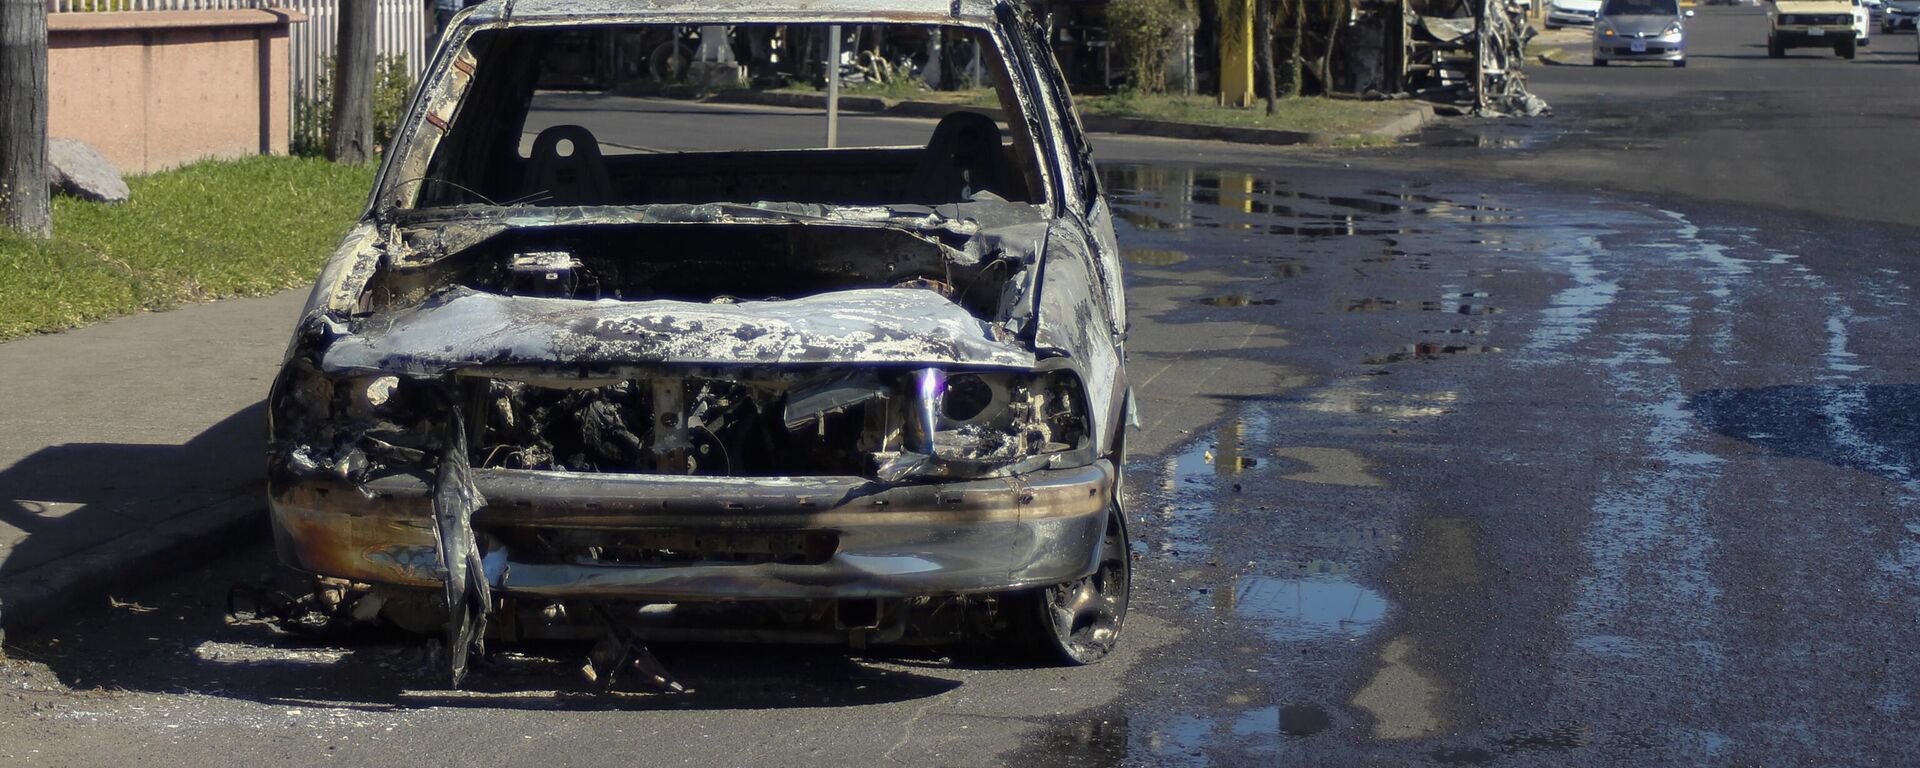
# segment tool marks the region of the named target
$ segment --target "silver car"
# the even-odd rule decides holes
[[[1670,62],[1677,67],[1685,67],[1686,20],[1695,14],[1692,10],[1681,11],[1676,0],[1606,0],[1594,27],[1592,57],[1596,66],[1606,66],[1613,61],[1632,61],[1637,60]]]

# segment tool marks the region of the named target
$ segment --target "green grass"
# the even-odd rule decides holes
[[[69,328],[108,317],[227,297],[263,295],[309,283],[362,208],[372,182],[373,166],[349,167],[307,158],[257,157],[228,161],[210,161],[128,180],[131,201],[116,206],[56,197],[53,207],[54,238],[42,242],[0,230],[0,339]]]
[[[1212,96],[1147,95],[1123,94],[1075,97],[1076,104],[1083,114],[1143,118],[1210,125],[1348,134],[1364,132],[1409,111],[1410,105],[1385,101],[1361,101],[1314,98],[1281,99],[1276,104],[1276,115],[1267,117],[1263,101],[1250,108],[1220,107]]]

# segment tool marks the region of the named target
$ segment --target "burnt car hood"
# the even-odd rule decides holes
[[[419,305],[368,319],[357,332],[340,337],[324,353],[320,367],[332,373],[435,375],[468,368],[532,368],[658,364],[725,365],[955,365],[1029,370],[1036,363],[1032,350],[995,337],[994,328],[934,291],[912,288],[847,290],[791,300],[720,303],[656,300],[648,301],[590,300],[498,295],[455,286]]]

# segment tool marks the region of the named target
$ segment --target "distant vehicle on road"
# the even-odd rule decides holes
[[[1920,0],[1888,0],[1880,15],[1880,29],[1882,33],[1891,33],[1896,31],[1916,29],[1916,18],[1920,18]]]
[[[1870,45],[1869,29],[1870,13],[1863,0],[1851,0],[1853,11],[1853,25],[1858,46],[1863,47]]]
[[[1854,8],[1849,0],[1781,0],[1768,5],[1769,30],[1767,44],[1769,57],[1783,58],[1786,51],[1794,48],[1823,47],[1831,48],[1839,57],[1854,60],[1859,42],[1854,23]]]
[[[1567,26],[1592,26],[1600,13],[1602,0],[1552,0],[1548,6],[1545,26],[1549,29],[1556,29]]]
[[[1666,61],[1677,67],[1685,67],[1685,20],[1695,15],[1692,10],[1681,11],[1677,0],[1607,0],[1594,27],[1592,57],[1596,66],[1607,66],[1612,60]]]

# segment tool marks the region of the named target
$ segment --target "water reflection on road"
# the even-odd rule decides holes
[[[1782,712],[1773,732],[1744,721],[1742,694],[1720,695],[1708,710],[1689,699],[1737,674],[1768,676],[1731,656],[1728,633],[1751,619],[1728,600],[1749,588],[1726,581],[1766,531],[1872,570],[1862,585],[1831,577],[1838,590],[1914,606],[1920,523],[1876,520],[1869,553],[1806,537],[1792,517],[1753,516],[1755,479],[1776,471],[1763,457],[1820,460],[1841,486],[1890,481],[1904,492],[1884,502],[1912,518],[1920,455],[1913,447],[1907,389],[1873,381],[1887,363],[1863,352],[1862,330],[1910,310],[1900,269],[1838,279],[1810,266],[1794,244],[1751,226],[1702,223],[1683,213],[1626,201],[1353,174],[1272,175],[1206,168],[1119,166],[1105,169],[1123,227],[1130,291],[1204,284],[1198,296],[1155,315],[1201,339],[1265,323],[1296,342],[1270,354],[1302,377],[1265,395],[1222,395],[1227,415],[1158,456],[1136,457],[1131,467],[1143,597],[1190,630],[1173,662],[1194,682],[1098,715],[1122,733],[1074,720],[1070,732],[1105,734],[1083,753],[1136,764],[1198,764],[1280,759],[1555,763],[1577,753],[1625,763],[1718,761],[1806,728],[1807,713]],[[1821,677],[1794,654],[1809,642],[1854,645],[1794,623],[1768,657]],[[1866,684],[1882,712],[1904,712],[1911,705],[1884,682]],[[1624,696],[1645,701],[1631,712],[1612,705]],[[1742,453],[1727,437],[1765,450]]]

